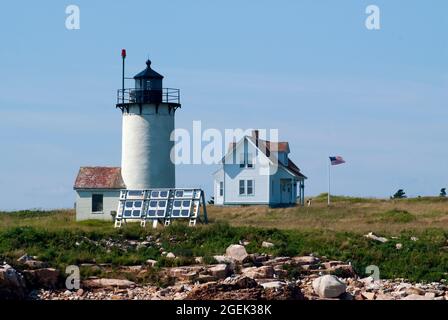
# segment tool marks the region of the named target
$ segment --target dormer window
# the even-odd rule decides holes
[[[249,168],[253,168],[253,155],[250,153],[248,153],[247,163],[247,167]]]
[[[244,153],[240,153],[239,156],[239,164],[240,168],[244,168],[245,166],[245,164]]]

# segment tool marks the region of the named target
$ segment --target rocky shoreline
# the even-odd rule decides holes
[[[65,280],[58,270],[47,267],[46,263],[39,261],[36,257],[24,256],[17,260],[22,269],[16,269],[6,264],[0,267],[0,299],[65,300],[206,300],[220,299],[257,300],[315,300],[326,299],[349,300],[448,300],[448,287],[445,282],[421,283],[410,283],[403,279],[387,280],[375,280],[371,277],[361,278],[355,273],[351,265],[340,261],[332,261],[322,257],[308,256],[286,257],[273,257],[266,254],[247,254],[244,244],[236,244],[228,247],[224,255],[214,257],[214,264],[204,264],[201,257],[196,258],[197,265],[157,268],[157,277],[167,285],[155,285],[139,284],[130,280],[93,277],[81,280],[80,289],[68,290],[64,288]],[[136,276],[144,276],[150,273],[154,273],[156,261],[149,259],[145,265],[122,267],[122,272]],[[168,259],[177,259],[173,253],[164,253]],[[272,243],[264,242],[262,247],[270,247]],[[107,265],[100,266],[92,265],[96,268],[108,268]]]

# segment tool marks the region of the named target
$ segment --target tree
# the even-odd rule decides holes
[[[403,189],[399,189],[393,196],[394,199],[400,199],[407,198],[407,197]]]
[[[214,203],[214,196],[212,196],[208,202],[208,204],[213,205]]]
[[[446,192],[446,188],[442,188],[440,191],[440,197],[446,197],[447,196]]]

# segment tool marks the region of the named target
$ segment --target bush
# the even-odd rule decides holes
[[[400,199],[407,198],[407,197],[403,189],[399,189],[393,196],[392,198],[396,199]]]

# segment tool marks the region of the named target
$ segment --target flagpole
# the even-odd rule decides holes
[[[331,161],[329,161],[328,164],[328,190],[327,203],[329,207],[330,205],[330,173]]]

